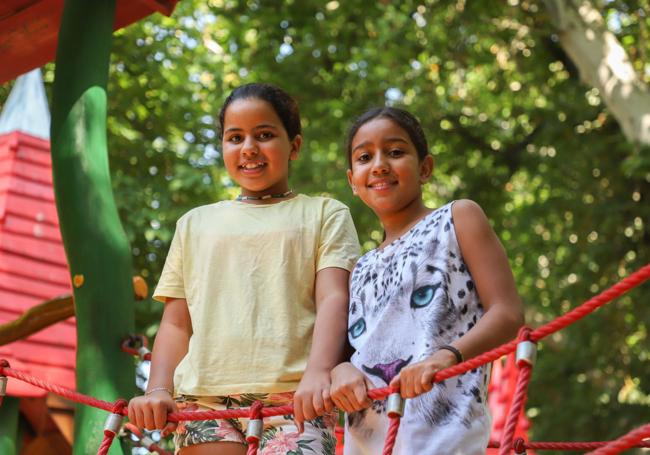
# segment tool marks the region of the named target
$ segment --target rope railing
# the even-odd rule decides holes
[[[650,278],[650,263],[576,308],[535,330],[525,328],[520,331],[518,338],[471,359],[436,373],[432,382],[436,383],[491,362],[517,349],[525,343],[532,344],[574,323]],[[97,399],[66,388],[48,383],[18,370],[12,369],[6,360],[0,360],[0,405],[6,386],[6,377],[12,377],[74,401],[111,412],[104,430],[105,436],[97,455],[105,455],[119,429],[121,418],[127,414],[125,399],[113,403]],[[176,412],[168,414],[168,422],[215,419],[249,418],[253,428],[246,434],[249,446],[247,455],[257,454],[264,418],[274,416],[293,414],[293,406],[264,407],[258,401],[251,407],[232,410],[223,410]],[[534,358],[528,345],[528,355],[517,359],[519,370],[517,388],[504,433],[499,443],[490,445],[500,447],[500,455],[509,454],[514,447],[517,454],[525,453],[525,449],[545,449],[542,443],[527,443],[520,439],[513,440],[516,421],[525,404],[527,387],[531,377]],[[388,397],[387,412],[391,422],[386,438],[383,455],[392,455],[405,403],[398,390],[385,387],[368,391],[369,398],[376,400]],[[600,444],[592,455],[610,455],[632,447],[646,447],[650,446],[644,439],[650,437],[650,423],[632,431],[615,440],[604,443],[549,443],[575,447],[579,444]],[[137,354],[142,359],[150,359],[150,353],[143,338],[138,349],[133,346],[134,340],[124,342],[122,348],[127,352]],[[556,445],[548,448],[563,450]],[[592,445],[587,450],[597,447]]]

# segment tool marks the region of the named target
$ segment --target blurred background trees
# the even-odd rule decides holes
[[[369,107],[386,104],[402,106],[416,114],[423,123],[436,164],[435,176],[424,192],[431,208],[455,198],[472,198],[482,205],[507,250],[531,326],[538,326],[571,309],[650,260],[650,148],[640,140],[627,140],[605,96],[564,50],[553,1],[517,0],[486,2],[430,0],[392,2],[342,1],[182,0],[171,18],[155,15],[115,34],[109,89],[109,149],[115,195],[133,251],[135,269],[155,286],[178,218],[191,207],[234,196],[239,192],[223,168],[216,124],[219,107],[232,88],[246,82],[263,81],[280,85],[300,100],[305,138],[301,159],[292,164],[292,187],[300,192],[331,195],[350,205],[364,250],[372,248],[381,240],[381,230],[372,213],[350,194],[346,179],[345,133],[353,118]],[[599,440],[613,437],[650,420],[649,312],[647,308],[648,285],[543,342],[528,402],[534,440]],[[619,41],[636,78],[640,93],[647,93],[650,80],[650,10],[648,0],[594,0],[589,4],[604,18],[603,27]],[[162,307],[150,301],[137,307],[137,322],[142,332],[154,337]],[[4,102],[11,84],[0,85],[0,106]],[[46,85],[53,81],[52,65],[45,67]],[[567,2],[577,8],[585,2]]]

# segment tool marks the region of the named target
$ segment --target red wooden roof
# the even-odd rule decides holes
[[[57,43],[59,26],[62,14],[64,0],[1,0],[0,5],[0,53],[3,63],[0,67],[0,83],[6,82],[34,68],[39,67],[54,59]],[[114,29],[119,29],[155,12],[159,12],[168,15],[172,12],[178,0],[117,0]]]
[[[70,279],[60,234],[52,184],[50,149],[48,141],[22,132],[11,132],[0,136],[0,323],[14,320],[30,307],[63,294],[71,293]],[[74,317],[41,331],[25,339],[0,347],[0,358],[7,359],[14,368],[24,370],[44,380],[75,389],[75,365],[76,333]],[[8,394],[12,396],[44,396],[45,392],[20,381],[9,380]]]

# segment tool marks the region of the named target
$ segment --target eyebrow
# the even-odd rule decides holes
[[[386,138],[382,141],[383,143],[400,142],[408,145],[408,141],[401,137],[397,136],[391,136],[393,137],[388,137]],[[364,148],[371,141],[365,141],[360,144],[359,144],[352,149],[352,153],[354,153],[357,149],[362,148]]]
[[[261,125],[257,125],[252,129],[255,130],[270,128],[276,130],[278,129],[278,127],[274,125],[270,124],[259,124]],[[243,131],[243,128],[237,127],[231,127],[224,131],[224,135],[226,133],[232,132]]]

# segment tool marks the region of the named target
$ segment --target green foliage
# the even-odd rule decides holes
[[[650,235],[650,154],[627,143],[596,90],[582,84],[573,64],[560,48],[548,15],[539,1],[523,0],[500,2],[437,1],[433,0],[390,2],[182,0],[171,18],[155,15],[116,34],[109,88],[109,142],[114,190],[138,269],[153,286],[160,272],[176,219],[189,208],[238,194],[222,166],[216,121],[221,103],[232,88],[244,82],[267,81],[282,85],[301,102],[305,140],[301,158],[292,165],[292,186],[303,193],[332,195],[350,205],[364,249],[373,248],[381,239],[381,230],[372,213],[350,194],[346,180],[345,133],[350,121],[368,107],[385,104],[404,106],[421,118],[436,162],[435,176],[424,192],[431,207],[456,198],[472,198],[481,204],[506,247],[531,326],[538,326],[571,309],[649,261]],[[543,342],[527,405],[535,440],[597,440],[614,437],[650,420],[649,313],[641,308],[649,290],[648,285]],[[628,52],[642,79],[649,81],[647,0],[596,2]],[[149,302],[138,307],[138,324],[149,335],[155,333],[161,305]]]

